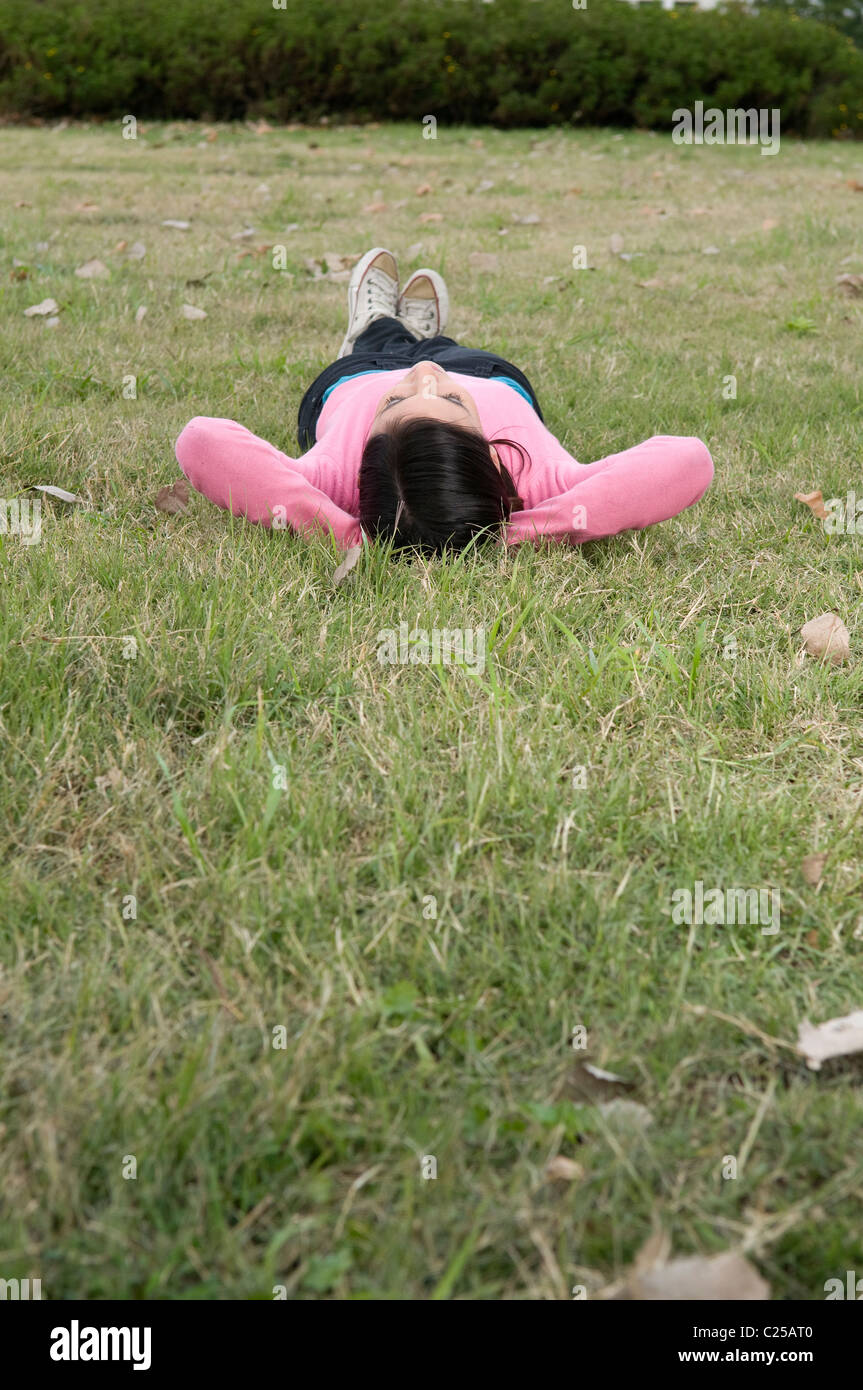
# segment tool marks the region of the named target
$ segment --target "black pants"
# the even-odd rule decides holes
[[[527,392],[539,419],[543,419],[536,395],[528,379],[517,367],[493,353],[463,347],[445,335],[419,340],[396,318],[382,317],[374,321],[357,337],[352,354],[333,363],[320,374],[305,393],[299,409],[298,430],[300,450],[304,452],[315,444],[317,422],[321,412],[325,392],[341,378],[373,370],[393,370],[411,367],[421,360],[434,361],[448,371],[484,378],[507,376],[520,384]]]

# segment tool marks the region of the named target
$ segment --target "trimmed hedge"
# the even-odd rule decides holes
[[[269,0],[0,0],[0,114],[11,117],[196,118],[227,120],[256,116],[282,121],[314,121],[323,116],[359,120],[417,120],[432,114],[441,122],[510,126],[605,125],[670,129],[673,111],[701,99],[708,108],[779,108],[784,135],[863,137],[863,52],[827,25],[775,11],[671,12],[652,7],[633,8],[623,0],[587,0],[587,9],[575,9],[571,0],[284,0],[284,10]]]

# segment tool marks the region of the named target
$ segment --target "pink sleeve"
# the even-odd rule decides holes
[[[313,486],[299,464],[241,425],[231,420],[217,417],[195,417],[184,428],[175,445],[176,456],[184,473],[194,488],[220,507],[264,525],[283,529],[287,526],[304,533],[318,529],[332,532],[341,547],[347,548],[362,541],[359,521],[339,508],[328,495]]]
[[[524,511],[513,513],[504,537],[509,544],[542,537],[579,542],[612,535],[626,529],[642,528],[671,518],[701,498],[713,478],[713,464],[707,447],[696,437],[654,436],[641,444],[586,466],[572,462],[566,471],[571,482],[567,490]]]

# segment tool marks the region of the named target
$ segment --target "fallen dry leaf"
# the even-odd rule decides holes
[[[333,575],[333,585],[341,584],[355,567],[359,561],[362,551],[362,544],[351,546],[347,551],[344,558],[335,571]]]
[[[595,1079],[607,1082],[611,1082],[621,1084],[627,1084],[623,1078],[614,1073],[607,1071],[588,1062],[583,1063],[583,1070]]]
[[[240,260],[252,257],[260,257],[270,252],[273,248],[272,244],[260,244],[252,248],[247,248],[236,253],[236,259]],[[199,286],[205,283],[206,276],[199,280],[191,280],[186,282],[186,286]],[[286,278],[293,278],[293,275],[286,275]],[[208,271],[207,276],[214,273]],[[333,276],[328,278],[337,278]]]
[[[360,258],[358,255],[347,255],[340,253],[336,253],[329,251],[324,251],[322,259],[328,273],[350,270],[355,265]]]
[[[173,483],[162,487],[157,494],[154,504],[157,510],[170,514],[185,514],[188,510],[189,493],[188,485],[182,478]]]
[[[863,192],[863,183],[853,177],[847,181],[848,186],[854,191],[859,192]]]
[[[119,254],[123,252],[127,249],[128,244],[126,240],[120,240],[115,244],[114,251],[115,253]]]
[[[852,297],[863,296],[863,274],[843,273],[838,276],[836,282],[837,288],[842,292]]]
[[[739,1253],[729,1251],[709,1257],[698,1256],[676,1259],[667,1263],[658,1260],[652,1268],[632,1273],[628,1281],[628,1297],[638,1301],[760,1301],[769,1299],[770,1287],[751,1263]]]
[[[325,252],[321,258],[309,258],[304,261],[305,268],[314,280],[328,280],[339,283],[350,279],[350,270],[360,258],[358,255],[344,255],[339,253]],[[246,252],[240,256],[251,254]]]
[[[497,271],[499,267],[499,259],[497,255],[493,253],[474,252],[469,255],[469,263],[472,268],[482,273],[493,273]]]
[[[78,203],[75,208],[76,211],[91,212],[99,210],[99,205],[93,201],[85,200],[85,201]]]
[[[32,208],[32,203],[24,200],[20,200],[15,203],[15,208]]]
[[[623,1278],[599,1292],[598,1299],[622,1301],[686,1301],[690,1299],[701,1301],[766,1300],[769,1296],[769,1286],[741,1254],[731,1251],[708,1257],[696,1256],[669,1260],[672,1240],[664,1230],[658,1228],[639,1250]]]
[[[577,1103],[606,1101],[620,1097],[621,1093],[631,1089],[632,1084],[616,1074],[602,1069],[589,1062],[582,1062],[577,1064],[569,1071],[564,1080],[561,1093],[563,1097],[570,1099]]]
[[[28,317],[43,316],[56,313],[59,307],[56,301],[52,298],[46,298],[38,304],[31,306],[23,311],[24,315]]]
[[[545,1177],[551,1181],[564,1182],[576,1181],[584,1176],[584,1170],[580,1164],[563,1155],[557,1155],[548,1162],[545,1167]]]
[[[806,623],[800,630],[807,652],[816,657],[828,657],[833,664],[840,664],[848,659],[850,652],[850,635],[848,629],[838,616],[828,612]]]
[[[806,883],[812,886],[817,886],[821,880],[824,866],[828,857],[827,852],[806,855],[801,862],[801,872]]]
[[[422,224],[436,223],[443,221],[443,214],[438,212],[436,213],[424,213],[419,216],[418,221]]]
[[[817,519],[825,519],[831,515],[823,505],[823,495],[821,491],[817,490],[808,494],[796,493],[794,495],[795,499],[807,506]]]
[[[664,288],[664,282],[656,277],[640,282],[636,282],[639,287],[649,289],[659,289]]]
[[[774,229],[780,225],[778,220],[773,218],[765,218],[761,225],[763,231],[769,231]]]
[[[84,279],[91,279],[100,277],[108,274],[108,268],[101,260],[95,258],[79,266],[75,271],[75,275]]]
[[[831,1019],[822,1024],[815,1026],[805,1019],[800,1024],[798,1030],[798,1047],[810,1069],[819,1070],[823,1061],[835,1057],[849,1055],[863,1051],[863,1009],[848,1015]]]
[[[29,268],[23,265],[14,266],[10,273],[10,279],[14,281],[22,281],[29,278]]]
[[[192,321],[197,321],[206,319],[207,315],[205,311],[195,306],[184,303],[181,311],[185,319]]]
[[[431,184],[425,183],[418,186],[415,190],[415,196],[420,197],[428,195],[432,192]]]
[[[386,212],[388,209],[388,204],[385,202],[373,202],[363,207],[361,212],[368,214],[378,214]]]
[[[41,492],[63,501],[71,503],[83,500],[78,495],[67,491],[54,485],[32,485],[33,490]]]

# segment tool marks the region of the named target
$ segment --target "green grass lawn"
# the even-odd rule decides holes
[[[860,146],[784,144],[775,158],[751,148],[678,148],[661,136],[444,130],[426,141],[417,127],[252,130],[149,126],[132,142],[115,127],[2,131],[2,497],[48,482],[81,494],[86,507],[45,499],[39,544],[1,535],[0,808],[2,812],[2,1277],[42,1277],[45,1298],[271,1298],[281,1284],[289,1297],[555,1299],[607,1291],[658,1225],[681,1254],[743,1249],[780,1298],[823,1299],[825,1280],[863,1269],[860,1059],[809,1069],[793,1049],[799,1027],[862,1007],[860,536],[827,536],[794,491],[863,492],[863,302],[837,290],[836,275],[863,271],[863,155]],[[156,512],[155,493],[178,476],[172,442],[193,414],[230,415],[294,454],[298,400],[344,333],[345,284],[310,278],[305,260],[380,245],[447,274],[453,335],[516,360],[535,383],[550,429],[585,463],[659,433],[700,434],[715,457],[716,479],[704,502],[667,525],[584,547],[496,549],[442,563],[394,563],[375,550],[337,587],[333,547],[236,522],[196,496],[185,516]],[[485,629],[486,669],[378,663],[378,632],[399,626]],[[671,895],[696,883],[781,892],[781,926],[676,924]],[[800,626],[829,609],[851,628],[852,661],[833,668],[801,654]],[[577,1079],[584,1059],[625,1077],[642,1123],[606,1112]],[[559,1153],[579,1163],[576,1181],[549,1181],[544,1168]],[[56,326],[22,311],[49,296],[60,305]],[[821,885],[805,881],[801,860],[827,852]],[[89,281],[73,272],[94,257],[109,273]],[[285,245],[286,272],[254,247]]]

